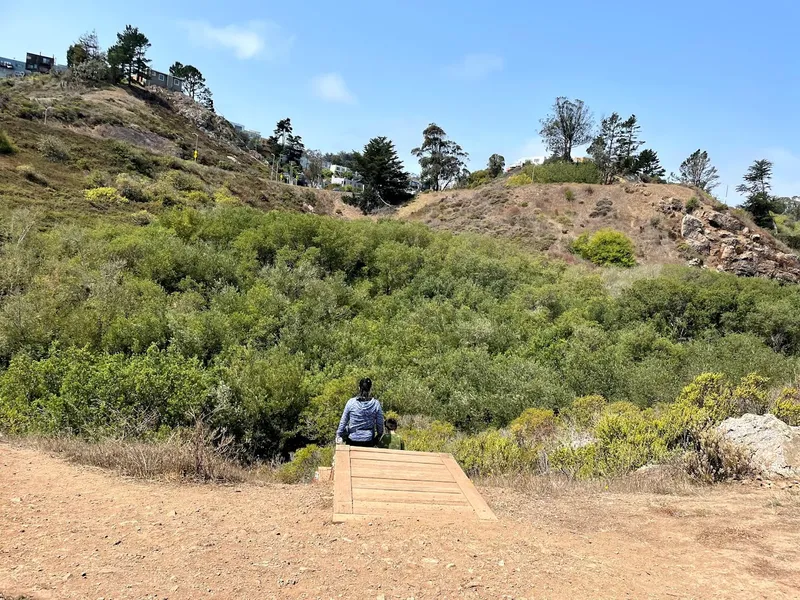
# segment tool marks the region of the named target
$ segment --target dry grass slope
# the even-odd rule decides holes
[[[659,210],[660,203],[674,200],[683,204],[698,195],[696,191],[680,185],[636,184],[620,184],[608,186],[584,184],[534,184],[509,188],[498,182],[472,190],[449,190],[444,192],[423,194],[413,202],[397,211],[396,218],[423,222],[435,228],[459,232],[471,232],[511,238],[532,249],[543,251],[571,262],[576,260],[569,251],[570,243],[581,234],[607,228],[621,231],[635,241],[638,263],[649,264],[682,263],[686,258],[678,243],[680,236],[680,215],[669,215]]]

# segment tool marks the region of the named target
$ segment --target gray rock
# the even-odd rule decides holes
[[[695,239],[698,237],[703,235],[704,224],[701,220],[687,213],[683,218],[681,226],[681,235],[687,239]]]
[[[765,474],[796,478],[800,476],[800,427],[792,427],[770,414],[764,415],[746,414],[741,417],[725,419],[717,429],[731,441],[747,448],[751,451],[753,465]]]

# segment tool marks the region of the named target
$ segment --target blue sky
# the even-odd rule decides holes
[[[706,149],[723,178],[716,195],[736,202],[735,186],[754,159],[767,158],[775,162],[775,193],[800,195],[800,64],[797,37],[800,2],[785,0],[759,2],[705,0],[658,2],[573,0],[567,3],[388,0],[291,3],[249,0],[106,3],[84,0],[39,0],[34,15],[24,2],[9,3],[0,22],[0,56],[23,57],[27,50],[53,54],[63,63],[67,46],[85,30],[95,29],[106,48],[127,22],[137,26],[149,37],[154,68],[165,70],[175,60],[196,65],[206,76],[221,115],[267,134],[278,119],[289,116],[308,147],[331,151],[361,148],[372,136],[385,135],[392,139],[410,171],[419,169],[409,150],[421,141],[421,130],[434,121],[470,153],[470,169],[483,168],[489,155],[498,151],[510,162],[520,157],[545,153],[538,135],[539,121],[559,94],[585,100],[598,119],[613,112],[638,115],[646,145],[656,150],[668,171],[677,171],[680,161],[697,148]]]

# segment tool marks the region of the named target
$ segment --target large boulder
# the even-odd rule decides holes
[[[800,477],[800,427],[792,427],[770,414],[762,415],[746,414],[738,418],[728,418],[718,426],[718,430],[731,441],[747,448],[751,451],[753,465],[766,474],[795,478]]]

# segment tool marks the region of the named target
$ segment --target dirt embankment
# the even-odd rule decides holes
[[[796,488],[780,490],[738,485],[723,486],[682,496],[582,492],[578,489],[556,497],[497,488],[480,488],[500,519],[494,524],[387,519],[331,525],[332,491],[329,485],[242,487],[182,485],[130,480],[93,469],[76,467],[37,451],[0,444],[0,595],[25,594],[32,598],[346,598],[350,599],[441,598],[796,598],[800,583],[800,499]]]

